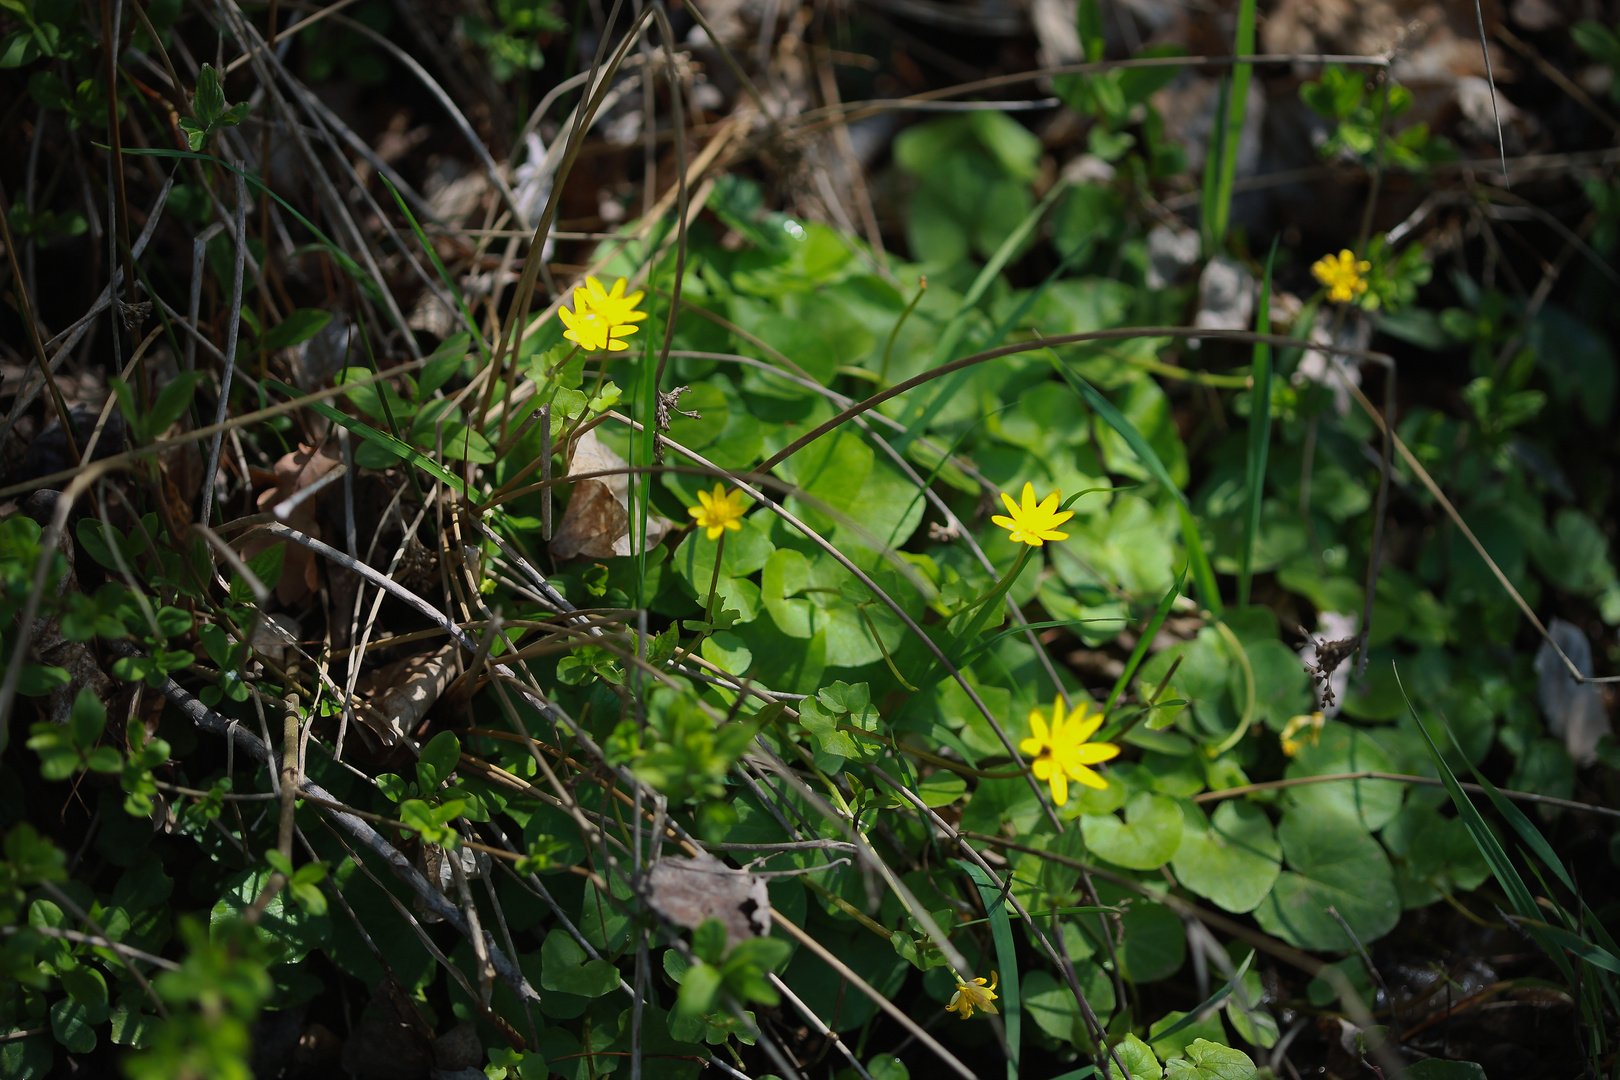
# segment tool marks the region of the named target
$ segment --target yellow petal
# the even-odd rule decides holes
[[[1096,714],[1084,719],[1076,718],[1072,729],[1076,742],[1083,742],[1089,739],[1100,727],[1103,721],[1102,714]]]
[[[1020,508],[1006,492],[1001,492],[1000,496],[1009,513],[1015,521],[1020,513]],[[1006,527],[1012,527],[1011,524]]]
[[[1068,800],[1068,777],[1064,772],[1058,771],[1051,777],[1050,784],[1055,805],[1062,808]]]
[[[1033,709],[1029,715],[1029,721],[1032,733],[1033,739],[1044,745],[1050,743],[1050,731],[1045,718],[1039,709]]]
[[[1110,760],[1118,756],[1120,748],[1114,744],[1108,743],[1089,743],[1078,748],[1078,761],[1084,764],[1094,764]]]
[[[1108,786],[1108,782],[1101,776],[1089,768],[1082,767],[1079,771],[1079,775],[1075,777],[1078,782],[1094,789],[1105,790]]]
[[[1021,494],[1022,509],[1025,515],[1033,514],[1037,508],[1035,500],[1034,491],[1032,483],[1026,481]]]

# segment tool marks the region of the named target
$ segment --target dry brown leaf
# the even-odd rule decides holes
[[[355,715],[388,745],[394,744],[414,730],[457,674],[456,656],[457,644],[448,643],[435,652],[409,657],[365,674],[357,682],[357,692],[372,703],[374,712],[387,719],[387,727],[382,726],[382,721],[359,710]]]
[[[564,516],[551,542],[550,552],[556,559],[568,559],[580,556],[591,558],[626,556],[632,553],[629,535],[629,482],[627,474],[621,474],[576,481]],[[627,463],[598,439],[593,430],[584,434],[575,444],[568,473],[570,477],[627,469]],[[649,514],[644,550],[650,550],[661,542],[674,523],[656,514]]]
[[[339,460],[313,448],[300,444],[298,451],[284,455],[274,466],[275,487],[262,492],[256,497],[260,511],[270,511],[272,507],[319,480],[339,464]],[[277,599],[284,605],[296,605],[309,597],[319,586],[316,560],[313,552],[301,545],[287,544],[282,574],[276,590]],[[318,539],[322,537],[317,515],[318,501],[312,497],[300,503],[285,517],[285,524],[307,535]],[[242,553],[245,560],[281,541],[267,536],[247,541]]]
[[[718,919],[726,929],[728,948],[750,937],[767,935],[770,930],[769,902],[766,879],[730,867],[712,855],[701,853],[696,858],[664,858],[654,866],[648,877],[648,902],[664,919],[692,930],[710,919]]]

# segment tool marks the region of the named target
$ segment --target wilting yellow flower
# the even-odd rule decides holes
[[[1046,541],[1062,541],[1067,539],[1069,534],[1056,531],[1056,527],[1074,516],[1072,511],[1058,511],[1060,492],[1054,491],[1038,504],[1035,499],[1033,484],[1026,482],[1022,492],[1021,505],[1004,492],[1000,494],[1010,516],[995,515],[991,519],[993,523],[1009,530],[1011,539],[1038,548]]]
[[[625,296],[627,280],[623,278],[618,279],[610,291],[604,289],[600,281],[589,275],[584,286],[575,286],[574,297],[576,311],[584,308],[606,320],[610,326],[619,326],[644,320],[648,317],[646,312],[636,310],[636,305],[644,298],[644,292],[640,290]]]
[[[700,505],[688,508],[688,513],[695,519],[697,526],[707,530],[707,539],[718,540],[725,530],[739,531],[741,527],[740,520],[744,513],[741,493],[737,491],[726,492],[721,484],[717,483],[712,492],[699,491],[697,495]]]
[[[1035,755],[1032,770],[1036,779],[1049,783],[1055,804],[1060,807],[1066,805],[1070,780],[1101,790],[1109,784],[1102,776],[1087,766],[1112,759],[1120,753],[1120,747],[1111,743],[1087,743],[1100,727],[1104,718],[1100,713],[1087,717],[1089,703],[1083,702],[1065,718],[1062,696],[1055,699],[1050,726],[1040,709],[1031,710],[1029,719],[1032,735],[1020,742],[1020,749],[1027,754]]]
[[[997,973],[993,971],[988,983],[985,978],[977,978],[965,983],[958,981],[956,992],[947,1007],[948,1011],[959,1012],[962,1019],[970,1019],[975,1009],[996,1015],[999,1011],[991,1002],[999,997],[994,991],[998,983]]]
[[[599,314],[582,306],[579,310],[571,311],[565,307],[559,309],[558,313],[565,326],[564,338],[575,342],[588,353],[605,349],[609,351],[627,351],[628,345],[620,339],[636,332],[637,328],[630,325],[615,325]]]
[[[1357,261],[1350,250],[1344,248],[1336,257],[1331,255],[1324,256],[1312,265],[1312,273],[1319,282],[1328,289],[1328,298],[1337,303],[1348,303],[1359,297],[1367,291],[1368,284],[1364,276],[1371,270],[1371,263],[1364,260]]]
[[[1293,737],[1308,727],[1311,732],[1310,738],[1313,746],[1319,737],[1325,722],[1324,714],[1319,711],[1311,714],[1303,714],[1295,716],[1288,721],[1280,737],[1282,751],[1289,757],[1295,756],[1303,747],[1303,741]]]

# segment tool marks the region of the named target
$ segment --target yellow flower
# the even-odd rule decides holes
[[[1035,498],[1033,484],[1026,482],[1022,494],[1022,504],[1015,503],[1004,491],[1001,496],[1010,516],[995,515],[991,519],[993,523],[1009,530],[1011,540],[1039,548],[1046,541],[1064,541],[1069,534],[1056,531],[1056,527],[1074,516],[1072,511],[1057,512],[1061,492],[1053,491],[1037,505]]]
[[[588,275],[585,286],[577,286],[574,291],[574,305],[576,311],[587,310],[603,319],[613,328],[647,319],[647,313],[635,309],[645,294],[640,290],[625,296],[627,281],[623,278],[618,279],[610,291],[604,289],[600,281]],[[632,327],[627,333],[633,333],[637,328]]]
[[[1319,282],[1328,289],[1328,296],[1331,301],[1339,303],[1348,303],[1359,297],[1367,291],[1369,285],[1363,276],[1371,270],[1371,263],[1365,260],[1357,261],[1350,250],[1344,249],[1336,256],[1326,255],[1313,264],[1312,273]]]
[[[1313,746],[1318,739],[1325,723],[1324,714],[1319,711],[1311,714],[1297,715],[1288,721],[1280,737],[1282,751],[1289,757],[1295,756],[1303,747],[1303,742],[1293,737],[1307,727],[1312,731],[1310,736]]]
[[[947,1007],[948,1011],[959,1012],[962,1019],[970,1019],[975,1009],[996,1015],[999,1011],[991,1002],[999,997],[994,991],[998,983],[997,973],[993,971],[989,980],[977,978],[965,983],[958,981],[956,992]]]
[[[571,311],[565,307],[559,309],[559,315],[567,328],[564,333],[564,338],[574,341],[588,353],[605,349],[609,351],[627,351],[628,345],[619,339],[634,333],[638,328],[628,325],[614,325],[601,315],[581,305],[579,311]]]
[[[721,484],[717,483],[712,492],[699,491],[697,497],[701,505],[688,508],[688,513],[695,519],[697,526],[707,530],[707,539],[718,540],[726,529],[740,531],[740,520],[744,513],[741,493],[737,491],[726,492]]]
[[[1049,783],[1055,805],[1060,807],[1066,805],[1070,780],[1101,790],[1107,787],[1109,782],[1088,766],[1112,759],[1119,754],[1121,748],[1111,743],[1087,743],[1100,727],[1104,718],[1100,713],[1087,717],[1088,703],[1084,701],[1065,718],[1061,694],[1055,701],[1050,726],[1041,710],[1033,709],[1028,718],[1033,735],[1020,743],[1020,749],[1027,754],[1035,755],[1032,770],[1036,779]]]

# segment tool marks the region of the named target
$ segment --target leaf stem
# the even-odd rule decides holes
[[[919,277],[918,292],[906,307],[896,322],[886,344],[878,379],[879,385],[887,385],[888,374],[892,352],[900,331],[927,291],[927,276],[923,275]]]

